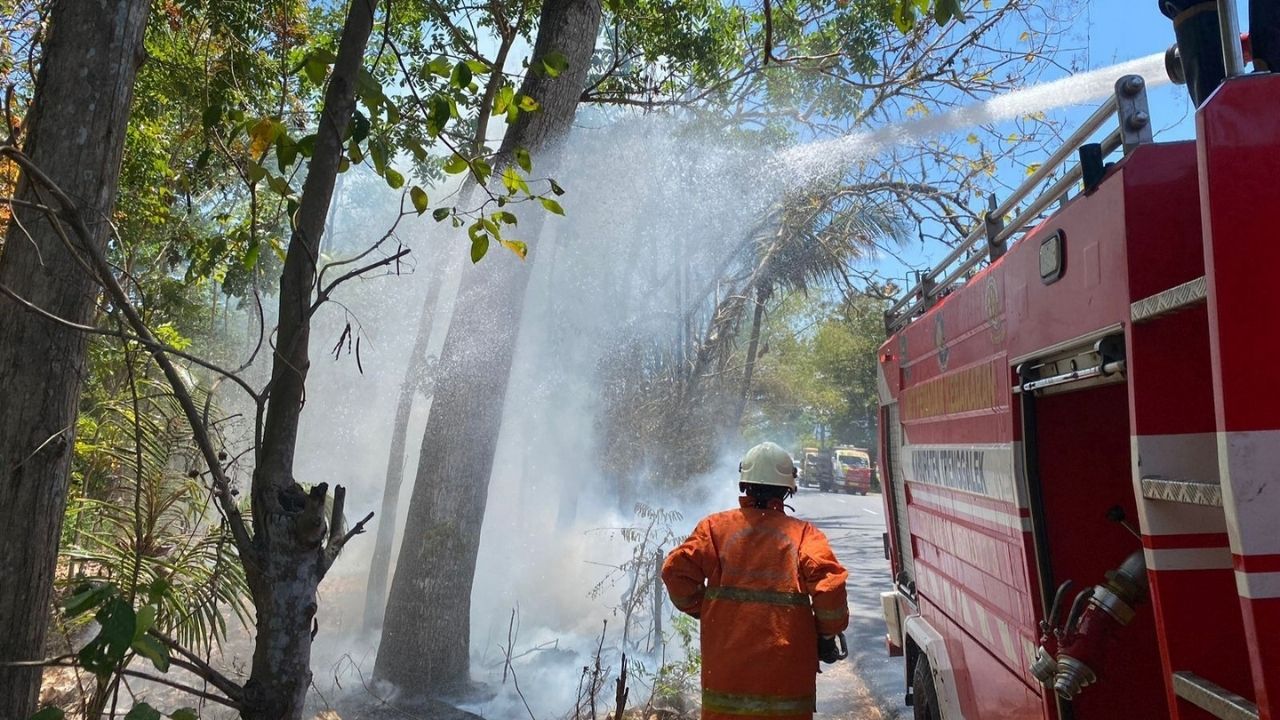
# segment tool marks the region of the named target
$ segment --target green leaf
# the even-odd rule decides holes
[[[66,617],[73,618],[97,606],[115,593],[115,587],[108,583],[85,583],[76,589],[76,593],[62,602]]]
[[[473,74],[485,74],[489,72],[489,67],[486,63],[476,59],[469,59],[464,62]]]
[[[479,262],[487,253],[489,245],[489,239],[487,235],[481,235],[473,239],[470,253],[473,264]]]
[[[157,608],[152,605],[148,605],[139,609],[136,614],[136,620],[134,634],[135,641],[144,636],[154,625],[157,614]]]
[[[448,99],[442,95],[437,94],[432,96],[429,102],[430,107],[427,119],[428,123],[428,133],[433,137],[438,135],[446,126],[452,116],[452,109]]]
[[[515,96],[514,88],[510,84],[501,86],[494,99],[493,112],[496,115],[503,114],[513,103]]]
[[[299,152],[298,143],[293,140],[286,132],[282,132],[278,137],[276,141],[276,154],[278,170],[282,173],[286,172],[287,168],[291,167],[297,159]]]
[[[549,180],[550,187],[553,193],[558,196],[565,194],[565,190],[560,186],[553,180]]]
[[[199,720],[198,712],[192,708],[183,708],[170,713],[170,718],[173,720]]]
[[[125,715],[124,720],[161,720],[162,716],[160,712],[145,702],[141,702],[134,705],[132,709]]]
[[[518,223],[517,217],[512,213],[508,211],[496,211],[490,215],[494,221],[500,222],[514,226]]]
[[[502,232],[496,222],[491,219],[481,217],[480,221],[487,232],[489,234],[495,238],[500,238]]]
[[[563,216],[565,214],[563,209],[558,202],[549,198],[541,197],[539,199],[544,208],[550,212],[554,213],[554,214]]]
[[[507,166],[502,169],[501,179],[509,194],[514,194],[519,190],[523,189],[527,194],[528,190],[528,186],[524,179],[521,177],[514,167]]]
[[[432,74],[442,77],[449,77],[451,70],[451,64],[448,58],[441,56],[437,56],[426,65],[426,69]]]
[[[351,134],[352,140],[357,143],[364,141],[368,137],[370,129],[370,122],[368,118],[358,110],[354,110],[352,115]]]
[[[267,170],[256,162],[250,160],[246,162],[246,174],[250,184],[256,184],[268,175]]]
[[[428,208],[429,204],[429,198],[426,192],[421,187],[414,185],[409,192],[411,201],[419,216],[424,214]]]
[[[540,108],[540,104],[533,98],[527,95],[521,94],[519,97],[518,105],[521,111],[530,112],[536,111]]]
[[[357,142],[353,139],[349,144],[347,153],[352,163],[359,164],[363,161],[364,155]]]
[[[555,78],[559,76],[569,65],[567,58],[561,53],[557,51],[553,51],[542,58],[540,62],[542,70],[548,77]]]
[[[151,661],[156,669],[163,673],[168,671],[170,664],[170,656],[167,648],[155,638],[145,635],[131,642],[131,648],[139,655]]]
[[[443,168],[446,173],[451,174],[457,174],[465,171],[470,167],[467,159],[458,154],[454,154],[445,161]]]
[[[268,187],[279,196],[283,197],[287,197],[294,194],[293,190],[286,179],[280,176],[272,175],[267,175],[267,181]]]
[[[516,148],[514,153],[516,162],[526,173],[532,171],[532,165],[530,153],[526,148]]]
[[[368,153],[374,164],[375,171],[382,175],[388,166],[388,150],[384,144],[374,139],[371,139],[367,144]]]
[[[450,82],[453,87],[460,89],[464,89],[470,86],[472,79],[472,69],[464,62],[458,62],[454,67],[451,76]]]
[[[64,720],[65,714],[61,709],[53,706],[48,706],[32,715],[28,720]]]
[[[433,219],[438,222],[442,221],[450,216],[451,210],[448,208],[439,208],[432,212]]]
[[[307,158],[312,157],[316,140],[316,134],[312,133],[297,140],[296,145],[299,154]]]
[[[403,175],[397,171],[389,167],[384,170],[384,177],[388,185],[393,189],[400,189],[405,184],[405,179]]]
[[[94,616],[99,625],[98,634],[78,652],[78,657],[83,667],[98,676],[106,676],[113,672],[128,650],[133,639],[136,622],[136,616],[131,604],[117,597],[105,602]]]
[[[261,242],[253,242],[250,245],[241,263],[244,270],[252,270],[257,264],[260,256],[261,246]]]
[[[480,185],[485,185],[492,173],[492,168],[488,162],[479,158],[475,158],[471,163],[472,171]]]
[[[315,85],[322,85],[327,74],[329,64],[323,61],[317,54],[313,52],[303,61],[303,70],[307,78]]]

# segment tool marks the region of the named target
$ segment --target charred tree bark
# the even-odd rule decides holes
[[[257,616],[257,632],[250,676],[245,686],[243,717],[249,720],[301,719],[311,677],[310,656],[319,585],[343,541],[331,534],[326,547],[325,484],[320,482],[308,493],[298,485],[292,473],[306,377],[309,369],[309,336],[315,292],[316,261],[343,151],[343,141],[355,108],[356,82],[372,28],[378,0],[351,0],[335,63],[327,86],[317,136],[282,273],[279,300],[279,319],[262,443],[257,454],[251,497],[254,521],[253,556],[245,559]],[[340,487],[335,493],[333,519],[341,518],[342,494]]]
[[[469,684],[469,624],[471,592],[488,488],[530,270],[505,257],[493,257],[468,272],[462,282],[441,357],[433,405],[423,441],[408,520],[388,603],[375,676],[407,689],[439,695],[463,691]],[[521,114],[505,136],[495,168],[511,163],[516,148],[527,148],[544,168],[553,167],[556,145],[569,131],[584,84],[600,23],[601,0],[549,0],[543,5],[532,65],[555,50],[568,59],[568,69],[555,78],[539,72],[528,72],[520,91],[540,101],[541,111]],[[521,225],[533,250],[543,215],[535,213]]]
[[[16,304],[0,298],[0,528],[0,574],[5,589],[0,593],[0,718],[25,718],[34,712],[41,676],[39,668],[4,668],[6,661],[36,660],[42,657],[57,551],[67,493],[77,410],[85,367],[86,335],[18,309]],[[62,0],[52,5],[50,27],[29,122],[25,153],[76,201],[97,249],[107,246],[135,79],[141,61],[150,0]],[[16,206],[0,259],[0,284],[46,311],[80,324],[89,321],[99,288],[41,212]],[[18,200],[44,204],[35,184],[24,175],[17,190]]]

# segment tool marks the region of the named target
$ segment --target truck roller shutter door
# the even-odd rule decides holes
[[[899,419],[898,403],[887,405],[888,461],[895,527],[899,559],[898,567],[914,581],[914,570],[910,532],[907,520],[906,496],[901,461],[901,450],[903,442],[902,429]]]

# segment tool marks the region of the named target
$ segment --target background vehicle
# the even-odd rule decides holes
[[[866,450],[849,446],[839,446],[834,449],[834,454],[836,483],[840,485],[845,492],[865,495],[871,490],[871,475],[872,471],[870,457]]]
[[[1275,241],[1280,195],[1274,167],[1280,152],[1280,74],[1231,77],[1198,109],[1196,142],[1152,144],[1141,77],[1120,78],[1115,95],[938,267],[888,312],[889,340],[880,348],[881,468],[895,589],[882,595],[890,653],[901,654],[918,718],[1280,718],[1280,496],[1273,489],[1280,457],[1280,388],[1271,369],[1280,350],[1280,297],[1269,277],[1280,264],[1280,244]],[[1079,144],[1119,114],[1119,124],[1098,145],[1081,147],[1081,165],[1060,169]],[[1101,158],[1121,147],[1124,159],[1105,167]],[[1039,215],[1061,200],[1061,208],[1042,221]],[[1067,198],[1082,177],[1085,190]]]
[[[809,486],[817,485],[822,492],[831,492],[834,488],[833,458],[829,451],[814,449],[806,449],[804,467],[804,475]]]
[[[798,480],[801,486],[806,487],[813,487],[817,486],[818,482],[815,475],[808,470],[810,465],[814,460],[810,456],[816,456],[820,449],[814,447],[807,447],[802,450],[797,461],[798,471]]]

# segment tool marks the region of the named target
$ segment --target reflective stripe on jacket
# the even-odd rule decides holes
[[[786,516],[779,501],[772,502],[769,509],[755,508],[751,499],[741,498],[741,508],[714,514],[700,521],[691,536],[667,556],[661,575],[676,608],[701,619],[703,720],[731,720],[745,717],[795,720],[812,718],[815,700],[818,634],[833,635],[847,628],[846,570],[838,563],[824,535],[810,523]]]

